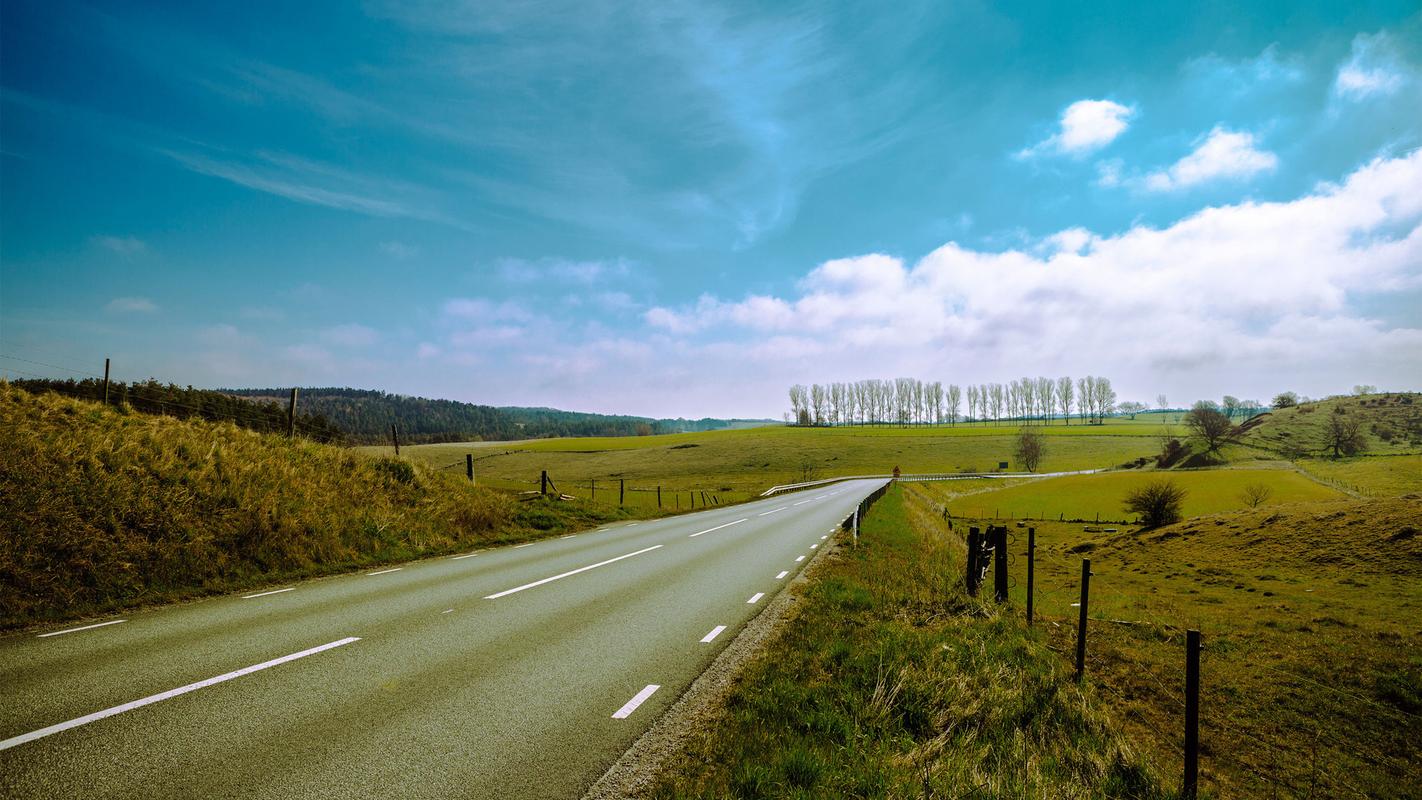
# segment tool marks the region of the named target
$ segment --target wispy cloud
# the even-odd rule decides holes
[[[407,260],[418,256],[422,250],[417,246],[397,241],[386,241],[379,244],[379,248],[381,252],[389,256],[398,260]]]
[[[148,249],[147,243],[140,239],[130,236],[122,236],[102,235],[93,237],[92,241],[96,245],[120,255],[128,257],[145,253]]]
[[[1080,100],[1071,104],[1062,112],[1057,132],[1035,145],[1019,151],[1015,157],[1022,159],[1055,154],[1074,156],[1084,156],[1105,147],[1126,131],[1135,112],[1133,108],[1110,100]]]
[[[1217,125],[1209,134],[1198,140],[1194,150],[1166,169],[1145,176],[1143,185],[1147,190],[1160,192],[1184,189],[1208,182],[1225,179],[1242,179],[1264,172],[1272,171],[1279,165],[1276,154],[1256,148],[1256,138],[1252,133],[1230,131]]]
[[[143,297],[118,297],[111,300],[105,307],[108,311],[120,313],[154,313],[158,311],[158,306],[150,299]]]
[[[1335,95],[1345,99],[1357,101],[1394,94],[1407,82],[1408,72],[1389,36],[1383,32],[1375,35],[1361,34],[1354,38],[1350,58],[1339,67],[1333,87]]]
[[[219,178],[252,189],[303,203],[345,210],[377,217],[404,217],[456,225],[452,219],[432,207],[428,198],[420,197],[425,191],[404,183],[363,174],[289,154],[264,151],[245,157],[225,153],[220,156],[188,151],[160,149],[161,153],[193,172]]]
[[[349,323],[323,329],[320,333],[320,340],[329,345],[347,348],[360,348],[372,346],[379,341],[380,335],[376,330],[367,326],[355,323]]]

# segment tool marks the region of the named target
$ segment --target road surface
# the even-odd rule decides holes
[[[884,481],[859,481],[656,521],[626,522],[579,534],[102,619],[0,639],[0,798],[289,798],[316,797],[446,798],[576,798],[601,775],[827,541],[856,504]]]

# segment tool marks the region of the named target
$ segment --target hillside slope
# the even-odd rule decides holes
[[[0,549],[0,627],[261,584],[268,581],[328,572],[583,527],[624,514],[619,509],[568,503],[518,503],[504,493],[472,486],[460,477],[400,460],[368,457],[339,448],[241,429],[232,424],[138,414],[47,393],[37,396],[0,381]]]
[[[1422,452],[1422,393],[1388,393],[1332,398],[1273,411],[1255,418],[1244,425],[1241,443],[1292,458],[1329,455],[1330,451],[1326,434],[1330,415],[1339,414],[1359,421],[1368,454],[1393,455]]]

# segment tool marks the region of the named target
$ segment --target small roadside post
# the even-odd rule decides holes
[[[1035,531],[1035,527],[1028,527],[1027,561],[1026,596],[1026,617],[1029,627],[1033,622],[1034,584]]]
[[[103,389],[103,402],[106,407],[109,403],[110,375],[110,358],[106,357],[105,360],[105,367]]]
[[[1186,651],[1186,691],[1184,743],[1185,747],[1184,774],[1181,796],[1187,800],[1193,800],[1197,797],[1198,785],[1198,761],[1199,751],[1198,728],[1199,698],[1199,658],[1201,646],[1201,635],[1199,630],[1187,630]]]
[[[472,453],[466,455],[466,472],[468,480],[472,483],[474,483],[475,479],[473,462],[474,458]]]
[[[1076,653],[1076,681],[1081,682],[1084,677],[1084,673],[1086,646],[1086,637],[1088,617],[1089,581],[1091,575],[1089,558],[1083,558],[1082,563],[1080,599],[1079,604],[1079,620]]]

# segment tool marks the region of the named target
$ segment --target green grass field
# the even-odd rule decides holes
[[[1367,456],[1334,460],[1330,459],[1307,459],[1296,462],[1301,469],[1326,481],[1334,482],[1362,495],[1374,497],[1393,497],[1411,493],[1422,492],[1422,455],[1404,455],[1400,456]]]
[[[1187,492],[1182,513],[1189,516],[1247,508],[1247,503],[1241,495],[1244,486],[1254,484],[1267,486],[1272,494],[1262,503],[1265,507],[1346,497],[1341,492],[1319,484],[1292,470],[1276,469],[1222,469],[1224,470],[1120,472],[1097,475],[1076,475],[1030,481],[996,491],[983,492],[955,499],[947,504],[954,515],[982,518],[1118,520],[1135,519],[1123,509],[1125,493],[1150,481],[1164,478],[1173,481]]]
[[[662,770],[649,796],[657,798],[997,798],[1163,798],[1173,796],[1111,725],[1104,710],[1111,701],[1078,688],[1039,635],[965,595],[957,584],[942,578],[961,569],[963,546],[909,484],[892,488],[864,517],[859,547],[830,549],[814,565],[817,577],[804,588],[793,618],[738,679],[725,705],[685,752]]]
[[[814,478],[891,472],[895,466],[906,472],[992,471],[1004,460],[1012,471],[1018,468],[1012,455],[1016,426],[794,428],[773,426],[752,429],[642,437],[552,439],[500,444],[438,444],[402,447],[402,456],[436,467],[462,472],[465,453],[475,454],[477,476],[495,486],[534,488],[541,470],[547,469],[562,491],[585,495],[592,481],[612,489],[619,478],[629,486],[648,490],[660,485],[667,491],[704,490],[730,496],[749,496],[774,485]],[[1047,438],[1047,452],[1038,471],[1062,471],[1113,466],[1158,451],[1158,423],[1120,421],[1097,426],[1059,424],[1040,428]],[[361,448],[371,454],[390,455],[391,448]]]
[[[1345,499],[1321,502],[1293,501],[1252,510],[1207,514],[1155,532],[1086,533],[1082,524],[1030,522],[1037,535],[1036,600],[1039,624],[1066,663],[1073,654],[1082,557],[1092,559],[1088,673],[1103,697],[1113,700],[1112,715],[1166,775],[1177,772],[1180,762],[1183,631],[1190,627],[1204,632],[1202,727],[1204,781],[1220,797],[1328,796],[1415,797],[1422,782],[1422,628],[1422,501]],[[1011,523],[1011,598],[1018,614],[1026,601],[1026,530]],[[1030,493],[1052,488],[1049,480],[980,495],[1013,494],[1026,505],[1047,501]],[[1176,479],[1252,480],[1253,469],[1175,474]],[[918,484],[939,507],[960,505],[940,484]],[[1109,483],[1132,475],[1101,475],[1077,481]],[[956,530],[989,522],[956,518]]]

